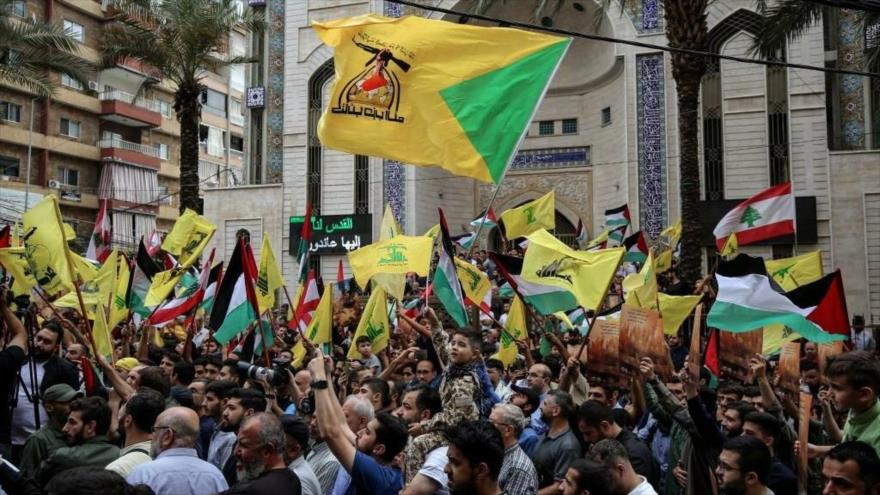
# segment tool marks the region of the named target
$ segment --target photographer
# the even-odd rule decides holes
[[[8,343],[0,353],[0,376],[13,377],[26,361],[27,334],[23,324],[7,304],[7,287],[0,287],[0,310],[6,331],[4,340],[8,339]],[[0,444],[2,448],[2,455],[7,458],[11,453],[9,448],[11,441],[9,428],[11,408],[7,406],[0,408]],[[7,379],[0,381],[0,396],[5,398],[7,404],[11,403],[16,381]]]

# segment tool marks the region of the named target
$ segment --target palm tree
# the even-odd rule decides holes
[[[682,225],[681,250],[679,269],[681,279],[690,283],[700,279],[702,275],[701,265],[700,226],[700,183],[698,137],[699,117],[699,98],[701,81],[706,71],[706,60],[704,56],[678,52],[672,52],[671,57],[673,76],[677,86],[680,183],[679,187]],[[708,31],[706,13],[709,0],[664,0],[665,30],[669,47],[676,48],[703,51],[707,48]],[[538,20],[544,11],[551,8],[557,12],[565,0],[534,0],[536,6],[534,17]],[[602,11],[606,11],[615,1],[623,10],[629,0],[598,0]],[[498,0],[477,0],[474,7],[478,12],[485,11]]]
[[[0,0],[0,83],[10,86],[20,88],[41,97],[48,97],[54,94],[56,85],[50,77],[51,72],[60,72],[85,83],[94,68],[90,63],[77,55],[78,47],[76,40],[69,36],[60,24],[41,21],[34,19],[16,19],[11,16],[13,0]]]
[[[201,114],[201,95],[205,87],[201,80],[210,72],[215,72],[222,67],[254,61],[246,57],[223,57],[233,28],[241,28],[254,32],[262,31],[262,22],[256,19],[250,9],[241,14],[230,0],[119,0],[113,4],[116,12],[115,22],[105,28],[102,40],[102,49],[105,66],[112,66],[126,59],[135,59],[155,69],[162,77],[175,85],[174,108],[180,127],[180,212],[188,208],[200,212],[198,159],[199,149],[199,125]]]

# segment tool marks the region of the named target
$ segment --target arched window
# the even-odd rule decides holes
[[[318,137],[317,129],[323,107],[324,89],[326,85],[334,76],[334,61],[330,58],[314,72],[309,81],[308,92],[308,124],[307,137],[308,145],[307,168],[307,202],[311,204],[314,214],[321,214],[322,167],[322,146]]]

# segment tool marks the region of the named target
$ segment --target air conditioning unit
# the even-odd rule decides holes
[[[60,189],[62,186],[61,182],[53,179],[48,181],[48,187],[51,189]]]
[[[90,81],[89,80],[88,85],[89,90],[97,92],[98,90],[99,92],[99,83],[96,81]]]

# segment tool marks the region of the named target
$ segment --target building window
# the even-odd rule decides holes
[[[171,117],[171,105],[169,102],[162,100],[158,100],[158,106],[160,114],[164,117],[169,118]]]
[[[355,184],[354,209],[355,214],[365,214],[369,213],[369,157],[361,155],[356,155],[354,165]]]
[[[308,146],[307,163],[307,202],[311,205],[313,214],[321,214],[322,168],[323,151],[321,143],[318,137],[317,128],[322,112],[323,106],[324,87],[334,76],[334,64],[332,58],[317,69],[310,79],[308,89],[307,142]],[[319,258],[316,255],[313,259]]]
[[[81,126],[80,122],[72,120],[65,118],[60,118],[60,134],[66,136],[74,138],[79,138],[81,133]]]
[[[63,167],[59,167],[57,171],[57,180],[62,184],[68,186],[78,187],[79,183],[78,181],[79,175],[79,171],[75,169]]]
[[[778,245],[771,245],[772,255],[772,259],[780,259],[792,257],[794,255],[793,250],[793,246],[789,244],[782,244]]]
[[[562,134],[578,134],[578,119],[564,119],[562,122]]]
[[[61,77],[61,81],[62,85],[74,89],[79,90],[83,90],[84,86],[83,86],[82,82],[72,77],[65,73],[62,73]]]
[[[0,175],[4,176],[15,177],[19,177],[20,165],[20,160],[17,158],[5,156],[0,156]]]
[[[612,124],[612,118],[611,107],[606,107],[601,110],[601,126],[604,127]]]
[[[9,13],[14,16],[21,17],[26,17],[26,0],[13,0],[9,6]]]
[[[245,92],[245,69],[243,65],[234,65],[230,67],[230,88],[237,91],[241,92]]]
[[[7,121],[14,122],[21,122],[21,106],[17,104],[10,102],[4,101],[0,101],[0,119]]]
[[[770,179],[771,185],[777,185],[790,181],[789,150],[788,94],[788,76],[786,67],[774,66],[768,66],[766,70],[768,138],[769,149]],[[780,50],[779,55],[773,58],[784,61],[786,56],[784,50]]]
[[[546,121],[539,121],[539,135],[544,136],[553,135],[555,132],[555,122],[551,120]]]
[[[163,143],[157,143],[155,146],[158,156],[162,160],[168,160],[169,154],[169,149],[167,144]]]
[[[702,102],[703,134],[704,188],[707,200],[720,200],[724,198],[724,183],[723,176],[724,162],[722,110],[720,60],[716,58],[707,59],[707,70],[702,81]]]
[[[230,149],[239,152],[243,152],[244,143],[243,136],[239,136],[232,134],[230,136]]]
[[[66,34],[80,43],[84,42],[84,29],[82,25],[72,21],[64,19],[63,24]]]
[[[202,93],[202,98],[203,108],[214,114],[224,117],[226,116],[226,109],[227,95],[210,89],[205,89]]]

